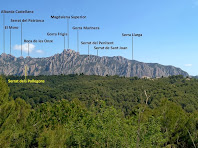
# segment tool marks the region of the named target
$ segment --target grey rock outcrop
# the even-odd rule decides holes
[[[27,64],[28,75],[35,75],[33,76],[42,75],[53,75],[83,73],[87,75],[99,75],[103,76],[108,75],[116,75],[130,77],[136,76],[141,77],[145,76],[150,77],[159,77],[163,76],[165,77],[173,75],[179,75],[188,76],[188,73],[178,68],[171,66],[165,66],[155,63],[144,63],[133,60],[129,60],[120,56],[108,57],[102,57],[91,55],[90,56],[86,55],[81,55],[73,50],[69,49],[68,50],[64,50],[61,54],[57,54],[53,56],[45,58],[35,58],[27,57],[25,58],[21,57],[17,58],[13,56],[5,54],[0,55],[0,74],[9,75],[25,75],[25,65]]]

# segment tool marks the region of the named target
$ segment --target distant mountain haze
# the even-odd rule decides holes
[[[25,65],[27,65],[27,74],[35,76],[42,75],[49,75],[72,74],[78,74],[83,73],[86,75],[98,75],[102,76],[111,75],[116,75],[130,77],[135,77],[133,76],[142,77],[160,77],[164,76],[165,77],[173,75],[178,75],[189,76],[187,72],[173,66],[165,66],[155,63],[146,63],[140,62],[133,60],[129,60],[120,56],[108,57],[101,57],[93,55],[87,56],[89,55],[81,55],[73,50],[69,49],[50,57],[44,58],[35,58],[27,57],[25,58],[21,57],[17,58],[8,54],[4,54],[0,55],[0,74],[9,75],[19,75],[17,76],[25,75]]]

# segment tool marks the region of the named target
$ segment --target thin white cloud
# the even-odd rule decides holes
[[[43,51],[41,50],[36,50],[37,53],[43,53]]]
[[[193,65],[191,64],[186,64],[183,66],[187,67],[191,67]]]
[[[22,51],[28,53],[28,43],[26,43],[22,45]],[[35,45],[33,44],[29,44],[29,51],[30,53],[35,49]],[[21,45],[15,45],[13,49],[16,50],[21,50]]]

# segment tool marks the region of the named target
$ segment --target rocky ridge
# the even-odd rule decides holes
[[[99,75],[103,76],[110,75],[116,75],[130,77],[136,76],[141,77],[147,76],[148,77],[159,77],[163,76],[165,77],[173,75],[179,75],[188,76],[188,73],[180,69],[173,66],[165,66],[155,63],[146,63],[140,62],[133,60],[129,60],[120,56],[108,57],[101,57],[93,55],[87,56],[89,55],[81,55],[73,50],[69,49],[50,57],[44,58],[35,58],[27,57],[25,58],[21,57],[17,58],[13,56],[8,54],[4,54],[0,55],[0,74],[9,75],[25,75],[25,65],[27,65],[27,69],[28,75],[35,75],[33,76],[42,75],[51,75],[70,74],[83,73],[87,75]]]

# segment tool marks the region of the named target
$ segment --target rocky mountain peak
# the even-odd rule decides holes
[[[188,76],[188,73],[178,68],[171,66],[165,66],[155,63],[145,63],[132,60],[129,60],[125,58],[120,56],[108,57],[107,56],[103,57],[95,56],[81,55],[77,52],[71,49],[66,49],[61,53],[50,57],[44,58],[32,58],[28,57],[24,58],[22,57],[16,58],[13,56],[5,54],[0,55],[0,74],[9,75],[24,75],[24,64],[28,65],[28,75],[51,75],[68,74],[79,73],[77,74],[83,73],[87,75],[99,75],[103,76],[110,75],[118,75],[122,76],[131,77],[136,76],[141,77],[145,76],[150,77],[159,77],[164,76],[164,77],[172,75],[179,75]]]
[[[74,51],[76,50],[68,49],[66,50],[65,48],[62,53],[62,54],[75,55],[79,55],[79,52]]]

